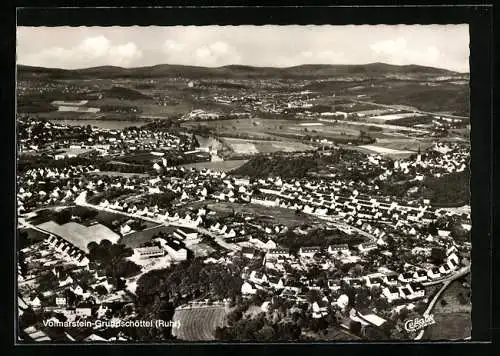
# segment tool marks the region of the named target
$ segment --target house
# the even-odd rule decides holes
[[[424,288],[420,285],[416,283],[411,283],[399,288],[401,298],[405,299],[412,300],[424,297],[425,293],[425,292]]]
[[[299,293],[302,289],[302,285],[300,282],[292,280],[287,280],[284,285],[284,289],[295,293],[295,294]]]
[[[302,258],[312,258],[315,254],[320,252],[321,251],[319,247],[301,247],[298,252],[299,256]]]
[[[164,249],[157,246],[151,246],[149,247],[144,247],[134,248],[134,254],[138,256],[140,259],[144,259],[156,257],[160,257],[165,255],[165,251]]]
[[[366,253],[373,250],[377,249],[378,245],[374,242],[365,242],[367,243],[362,243],[358,245],[358,249],[360,253]]]
[[[268,282],[271,287],[272,288],[278,290],[282,289],[284,288],[284,284],[283,279],[277,276],[269,276],[268,278]]]
[[[288,300],[296,300],[296,296],[298,292],[294,290],[289,289],[285,289],[280,293],[280,297],[281,297]]]
[[[74,309],[75,314],[80,317],[88,317],[92,316],[92,309],[90,305],[84,304],[79,306]]]
[[[327,252],[330,254],[336,255],[340,254],[341,255],[346,255],[350,253],[349,246],[346,244],[339,244],[335,245],[329,245],[328,248]]]
[[[173,235],[181,240],[194,240],[198,238],[198,231],[183,227],[178,227],[173,233]]]
[[[368,322],[375,327],[379,328],[382,327],[383,324],[386,323],[386,319],[383,318],[373,313],[369,314],[361,315],[363,314],[358,313],[359,317],[364,318],[362,319]]]
[[[324,300],[319,300],[321,301],[315,301],[312,305],[313,314],[313,318],[321,318],[327,315],[328,315],[328,302]]]
[[[51,339],[47,334],[42,331],[38,330],[35,326],[31,326],[23,330],[29,339],[37,342],[46,341],[51,341]]]
[[[287,248],[276,248],[274,249],[270,249],[266,254],[266,259],[270,258],[285,257],[289,257],[290,255],[289,249]]]
[[[265,243],[264,248],[268,250],[276,249],[277,248],[277,244],[273,241],[270,239]]]
[[[349,280],[348,284],[354,288],[361,288],[363,285],[362,281],[359,279],[353,279]]]
[[[255,257],[255,249],[246,247],[243,247],[242,252],[242,253],[245,258],[252,259]]]
[[[449,264],[451,263],[452,269],[455,269],[459,264],[459,257],[454,253],[456,252],[452,252],[447,258],[448,265]]]
[[[441,274],[442,275],[447,275],[451,273],[452,271],[452,269],[447,263],[439,267],[439,271]]]
[[[402,299],[408,299],[408,297],[412,295],[413,291],[410,289],[409,285],[405,285],[407,286],[400,287],[398,288],[400,297]]]
[[[59,281],[59,287],[63,287],[69,285],[70,285],[74,282],[72,278],[68,275],[64,280]]]
[[[341,286],[333,280],[328,280],[327,283],[328,287],[331,291],[335,291],[340,290]]]
[[[425,290],[423,286],[419,283],[413,282],[415,283],[410,283],[410,289],[412,290],[412,294],[409,299],[413,299],[422,298],[425,296]]]
[[[400,298],[400,294],[399,289],[395,286],[389,286],[382,289],[382,295],[387,299],[389,303],[393,301],[397,300]]]
[[[388,286],[396,286],[398,283],[398,274],[394,273],[389,274],[385,275],[384,274],[383,281],[384,279],[384,284]]]
[[[41,307],[42,303],[39,297],[37,296],[34,297],[34,298],[30,300],[29,304],[30,304],[32,308],[36,309]]]
[[[56,305],[60,307],[65,307],[67,305],[67,301],[66,297],[62,296],[56,296]]]
[[[422,270],[418,270],[420,271],[415,271],[413,275],[413,280],[416,282],[424,282],[428,280],[428,276],[426,271]]]
[[[441,273],[437,267],[435,267],[428,270],[427,271],[427,275],[431,280],[437,279],[441,277]]]
[[[220,224],[218,221],[217,223],[211,226],[210,227],[209,229],[213,231],[217,231],[220,230]]]
[[[451,232],[447,230],[438,230],[438,236],[443,237],[449,237],[449,236]]]
[[[168,241],[167,243],[164,247],[170,257],[177,261],[182,261],[187,260],[187,249],[184,248],[183,245],[180,241],[171,239],[173,240]]]
[[[257,289],[255,287],[251,282],[245,281],[242,285],[241,289],[241,293],[244,295],[253,295],[257,293]]]
[[[381,277],[375,277],[365,276],[366,286],[372,288],[379,287],[382,285],[383,281]]]
[[[98,319],[103,318],[110,309],[106,305],[100,304],[96,312],[97,313],[97,317]]]
[[[256,271],[255,270],[250,273],[249,280],[255,283],[260,284],[267,282],[268,282],[268,279],[266,275],[262,272]]]
[[[403,283],[408,283],[413,281],[413,273],[409,272],[404,272],[399,275],[398,280]]]
[[[261,306],[261,311],[267,313],[269,311],[271,302],[269,301],[265,301]]]

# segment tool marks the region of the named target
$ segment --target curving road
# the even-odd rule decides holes
[[[90,204],[86,202],[86,192],[82,192],[75,200],[75,204],[80,206],[89,207],[93,209],[119,214],[130,217],[136,219],[140,219],[158,224],[162,224],[168,226],[173,226],[184,227],[196,230],[199,233],[210,237],[221,246],[226,249],[234,251],[242,250],[240,246],[234,244],[230,244],[224,241],[222,237],[204,228],[197,226],[195,226],[178,221],[174,221],[170,222],[163,219],[153,218],[142,215],[135,214],[109,208],[102,207],[98,205]]]
[[[423,314],[424,317],[429,315],[434,306],[441,295],[448,287],[453,281],[470,273],[470,266],[466,266],[455,273],[451,276],[445,279],[438,282],[439,283],[443,283],[443,285],[440,289],[436,294],[427,307]],[[421,340],[424,334],[425,330],[426,329],[422,329],[415,338],[414,340]]]

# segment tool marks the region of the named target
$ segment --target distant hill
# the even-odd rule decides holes
[[[129,68],[124,68],[112,66],[104,66],[82,69],[70,70],[51,68],[45,68],[19,65],[17,69],[18,79],[72,79],[113,78],[146,78],[179,77],[194,79],[236,79],[253,78],[314,79],[357,76],[376,77],[383,77],[397,75],[417,78],[469,76],[467,74],[459,73],[443,69],[413,65],[398,66],[381,63],[372,63],[361,65],[303,65],[285,68],[261,67],[256,67],[240,65],[231,65],[214,68],[164,64],[147,67]]]

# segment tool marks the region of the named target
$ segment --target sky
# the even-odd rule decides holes
[[[399,65],[415,64],[465,72],[469,72],[469,32],[467,24],[457,25],[349,25],[345,26],[317,25],[302,26],[298,25],[234,26],[106,27],[17,27],[17,64],[56,68],[75,69],[106,65],[126,67],[136,67],[163,64],[176,64],[213,67],[235,64],[258,66],[286,67],[304,64],[363,64],[377,62]]]

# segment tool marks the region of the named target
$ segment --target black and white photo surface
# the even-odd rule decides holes
[[[158,342],[324,342],[390,340],[465,340],[471,337],[471,241],[470,190],[469,27],[465,25],[324,25],[85,27],[18,27],[16,84],[17,170],[17,339],[19,343]]]

